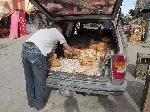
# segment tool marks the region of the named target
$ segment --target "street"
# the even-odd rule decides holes
[[[145,82],[134,78],[135,73],[134,70],[135,70],[136,54],[138,52],[146,52],[144,53],[150,52],[150,49],[146,48],[143,48],[139,45],[135,43],[129,43],[128,48],[128,52],[129,62],[127,68],[127,75],[128,85],[126,93],[122,96],[106,96],[98,95],[100,96],[93,95],[89,95],[83,96],[82,94],[78,94],[74,97],[73,98],[69,98],[59,95],[59,91],[57,90],[53,90],[50,95],[48,103],[49,102],[53,103],[51,110],[48,111],[50,112],[140,112],[141,100],[144,83]],[[28,37],[23,37],[21,38],[12,40],[12,39],[5,38],[7,39],[0,39],[0,80],[1,78],[0,85],[0,112],[35,112],[35,110],[31,108],[28,107],[27,102],[25,88],[25,82],[21,58],[21,45],[27,38]]]

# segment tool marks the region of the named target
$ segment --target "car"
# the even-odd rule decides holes
[[[99,74],[90,75],[77,73],[73,73],[58,71],[50,70],[48,76],[46,80],[46,85],[52,88],[59,89],[62,95],[67,95],[73,93],[84,93],[88,94],[117,95],[122,95],[126,91],[127,85],[126,76],[127,54],[126,49],[127,45],[127,41],[121,26],[118,21],[114,21],[118,14],[120,7],[122,3],[122,0],[100,0],[102,1],[96,0],[46,0],[30,0],[40,11],[48,17],[51,22],[63,22],[65,31],[64,32],[65,37],[68,43],[72,45],[73,43],[78,49],[82,48],[82,49],[86,48],[88,43],[97,43],[101,41],[103,37],[107,36],[110,39],[109,46],[103,59],[99,64]],[[109,21],[111,27],[106,27],[108,28],[103,27],[103,23]],[[62,55],[63,58],[63,52]],[[66,65],[61,65],[64,66]]]

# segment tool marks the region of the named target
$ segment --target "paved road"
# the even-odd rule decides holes
[[[136,53],[137,51],[148,52],[150,51],[149,49],[143,49],[137,45],[129,43],[129,47],[128,51],[129,57],[128,74],[127,72],[128,85],[127,92],[122,96],[104,96],[100,95],[98,96],[94,96],[90,95],[84,96],[80,94],[77,95],[73,98],[67,98],[59,95],[58,91],[56,90],[51,92],[50,99],[49,97],[49,102],[55,103],[54,104],[52,108],[49,112],[140,112],[139,108],[140,106],[141,96],[143,88],[143,81],[137,80],[134,77],[134,73]],[[0,39],[0,92],[0,112],[35,112],[35,110],[34,109],[30,109],[27,104],[25,88],[25,83],[21,59],[20,57],[21,45],[24,40],[26,40],[26,37],[14,40],[8,39]]]

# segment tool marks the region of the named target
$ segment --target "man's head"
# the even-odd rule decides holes
[[[62,33],[63,33],[63,23],[61,22],[56,22],[55,24],[54,22],[54,27],[57,28],[58,31]]]

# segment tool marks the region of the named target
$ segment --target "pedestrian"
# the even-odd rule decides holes
[[[27,94],[28,104],[31,108],[35,106],[36,110],[48,110],[50,107],[49,103],[45,104],[44,99],[45,85],[47,65],[46,58],[47,56],[57,44],[59,42],[61,43],[68,52],[73,54],[74,55],[78,55],[79,52],[70,47],[67,43],[63,35],[62,36],[63,28],[63,24],[61,23],[56,23],[55,26],[55,28],[45,29],[41,29],[39,30],[35,33],[24,43],[23,42],[22,55],[22,59],[23,63],[24,71],[26,82],[26,90]]]
[[[15,39],[19,37],[18,32],[19,20],[19,16],[17,15],[19,15],[17,11],[16,12],[15,10],[11,16],[11,20],[10,31],[9,38],[11,38]]]

